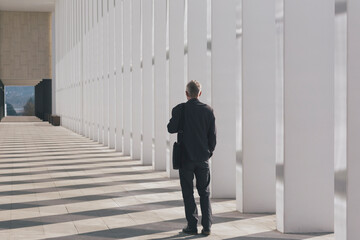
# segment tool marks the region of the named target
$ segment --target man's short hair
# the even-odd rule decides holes
[[[187,94],[188,92],[189,97],[193,98],[197,98],[201,90],[201,85],[198,81],[194,80],[192,80],[187,84],[186,88]]]

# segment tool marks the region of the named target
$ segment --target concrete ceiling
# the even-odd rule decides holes
[[[54,10],[55,6],[55,0],[0,0],[0,11],[17,11],[38,12],[51,12]]]

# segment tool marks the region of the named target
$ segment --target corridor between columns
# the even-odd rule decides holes
[[[15,239],[65,239],[69,240],[84,239],[95,240],[108,239],[191,239],[179,232],[185,223],[182,199],[178,180],[170,180],[165,172],[154,171],[151,166],[143,166],[139,160],[131,160],[130,157],[88,139],[62,127],[55,127],[43,122],[1,122],[0,129],[0,240]],[[275,215],[262,214],[242,214],[236,211],[235,200],[217,199],[213,201],[214,222],[213,235],[207,239],[292,239],[333,240],[333,235],[292,235],[282,234],[276,231]]]

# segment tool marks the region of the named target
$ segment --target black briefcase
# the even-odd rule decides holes
[[[173,164],[173,169],[177,170],[180,169],[181,165],[182,157],[182,143],[175,142],[173,145],[173,152],[172,156]]]
[[[183,153],[184,149],[182,141],[183,141],[183,136],[184,122],[185,104],[183,104],[179,123],[177,140],[178,141],[173,144],[173,155],[172,153],[173,169],[176,170],[177,170],[181,168],[181,164],[183,156]]]

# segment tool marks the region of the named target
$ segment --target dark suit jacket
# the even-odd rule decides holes
[[[167,126],[169,133],[178,133],[179,129],[179,124],[181,116],[181,112],[184,105],[185,105],[184,131],[183,136],[183,142],[185,150],[185,160],[196,161],[194,162],[206,161],[211,157],[216,145],[216,133],[215,118],[212,107],[200,102],[198,99],[191,99],[185,103],[183,103],[178,105],[172,109],[172,117],[169,122]]]

